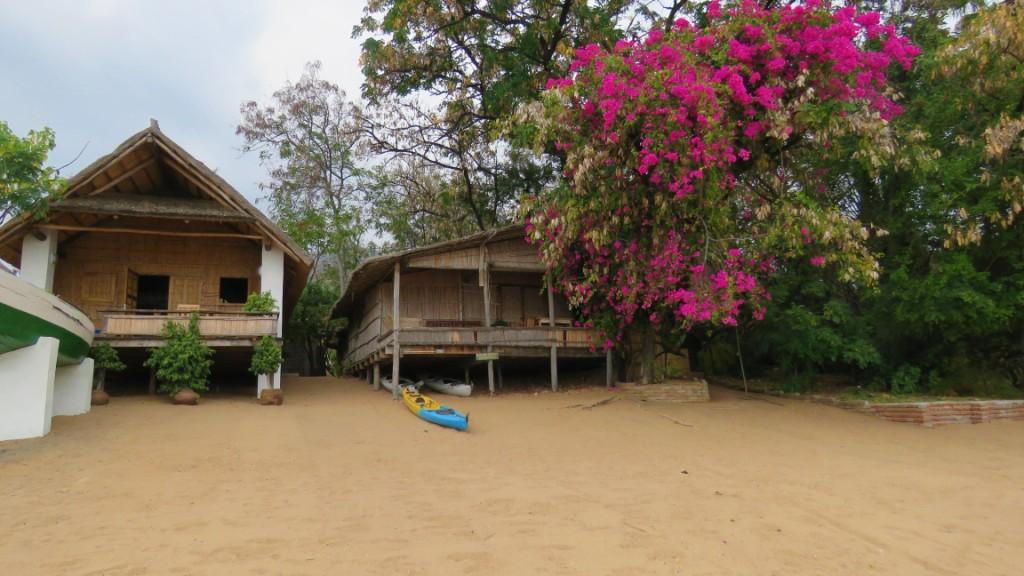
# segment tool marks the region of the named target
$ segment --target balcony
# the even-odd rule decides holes
[[[235,342],[238,346],[260,337],[277,335],[278,313],[255,313],[236,311],[197,310],[109,310],[101,311],[104,320],[101,327],[97,332],[96,339],[122,342],[134,340],[146,343],[141,345],[152,345],[151,342],[161,338],[164,325],[169,321],[183,326],[187,325],[192,314],[199,313],[199,329],[205,340],[215,340],[225,342]]]

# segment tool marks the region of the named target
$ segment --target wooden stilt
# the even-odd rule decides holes
[[[470,377],[470,369],[467,365],[464,369],[464,382],[467,384],[471,384]]]
[[[549,328],[551,337],[550,360],[551,387],[552,391],[558,391],[559,387],[558,380],[557,357],[557,341],[555,338],[556,331],[555,330],[554,298],[552,286],[551,288],[550,283],[547,290],[548,302]]]
[[[503,390],[503,374],[502,363],[500,360],[497,364],[498,390]]]
[[[373,365],[373,380],[372,384],[375,391],[380,389],[380,381],[381,377],[380,370],[380,363],[376,361]]]
[[[400,320],[400,262],[396,262],[394,269],[393,282],[393,337],[392,376],[393,398],[397,400],[399,397],[399,391],[400,373],[399,369],[400,359],[400,344],[399,340],[401,323]]]
[[[491,297],[490,290],[489,269],[487,261],[487,247],[481,247],[480,262],[480,283],[483,288],[485,327],[490,328],[492,324],[491,309]],[[495,392],[494,362],[488,359],[487,364],[489,394],[493,396]],[[486,350],[490,352],[494,349],[489,343]]]
[[[148,385],[148,391],[149,395],[155,395],[157,387],[156,382],[156,369],[151,366]]]

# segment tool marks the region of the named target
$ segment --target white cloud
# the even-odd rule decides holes
[[[181,0],[174,2],[142,2],[123,0],[3,2],[0,36],[0,117],[19,133],[45,125],[56,129],[58,145],[50,162],[60,165],[73,157],[87,141],[89,149],[70,171],[80,169],[144,126],[150,117],[158,118],[164,131],[204,162],[214,168],[251,199],[258,195],[256,184],[264,175],[255,157],[242,157],[238,151],[241,142],[234,134],[242,101],[266,101],[274,90],[299,77],[306,61],[322,60],[324,77],[338,83],[353,97],[358,95],[361,79],[358,42],[351,39],[351,29],[361,16],[363,2],[292,1],[232,2]]]
[[[352,29],[360,20],[363,10],[363,2],[345,2],[321,0],[307,0],[300,2],[285,0],[267,0],[262,7],[264,25],[251,46],[251,64],[259,80],[262,93],[265,98],[282,86],[285,80],[294,81],[300,76],[305,63],[317,60],[323,62],[322,76],[336,83],[352,97],[357,97],[362,83],[362,75],[358,61],[359,42],[351,37]]]

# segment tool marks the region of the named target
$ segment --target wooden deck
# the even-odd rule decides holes
[[[96,339],[121,342],[129,340],[153,341],[161,339],[163,328],[168,321],[181,325],[187,325],[192,314],[199,313],[199,329],[205,340],[236,341],[243,344],[263,336],[277,336],[278,313],[253,313],[234,311],[200,310],[190,311],[149,310],[108,310],[102,312],[104,320]]]
[[[546,356],[552,347],[562,350],[566,356],[585,356],[604,357],[604,352],[598,349],[598,332],[591,329],[559,326],[553,327],[485,327],[439,328],[432,327],[402,328],[398,333],[397,341],[403,354],[470,355],[491,349],[507,356]],[[376,338],[364,339],[357,348],[349,352],[353,369],[361,369],[392,355],[396,339],[394,330],[388,330]]]

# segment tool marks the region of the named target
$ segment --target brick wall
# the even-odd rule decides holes
[[[621,384],[622,388],[633,398],[645,401],[686,402],[700,402],[709,401],[708,383],[702,379],[688,379],[686,380],[670,380],[660,384],[643,385]]]
[[[991,401],[938,402],[895,403],[891,404],[871,404],[866,410],[890,421],[913,423],[930,427],[961,423],[981,423],[995,420],[1012,419],[1024,420],[1024,400],[995,400]]]

